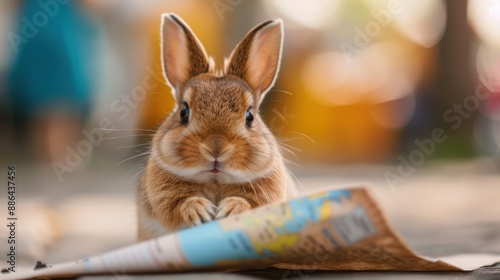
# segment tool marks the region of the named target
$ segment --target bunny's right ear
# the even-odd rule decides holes
[[[283,24],[281,19],[265,21],[258,25],[251,30],[235,48],[225,66],[227,74],[239,77],[248,83],[257,95],[260,103],[269,89],[273,86],[278,72],[281,58],[283,35]]]
[[[181,92],[180,90],[190,78],[209,71],[210,65],[208,57],[203,47],[197,38],[185,22],[173,13],[162,14],[162,23],[161,36],[163,69],[167,80],[174,92],[174,96],[178,102],[182,100]]]

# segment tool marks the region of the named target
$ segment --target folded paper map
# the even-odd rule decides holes
[[[406,271],[458,271],[462,269],[439,260],[433,261],[418,256],[412,252],[392,229],[367,188],[350,188],[339,190],[328,190],[282,203],[259,208],[242,214],[225,218],[103,254],[74,262],[50,265],[45,268],[29,271],[1,274],[0,279],[16,279],[58,277],[72,277],[81,275],[174,272],[208,270],[229,271],[262,268],[272,266],[284,269],[317,270],[383,270]]]

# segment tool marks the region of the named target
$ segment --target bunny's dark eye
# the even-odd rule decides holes
[[[247,128],[251,127],[252,123],[253,123],[254,117],[252,111],[251,112],[252,107],[249,107],[246,112],[246,126]]]
[[[187,124],[189,120],[189,116],[190,112],[189,105],[184,100],[182,108],[180,112],[180,119],[182,124]]]

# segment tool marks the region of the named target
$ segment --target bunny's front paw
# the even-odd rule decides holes
[[[251,206],[248,201],[243,198],[239,197],[228,197],[220,201],[218,208],[217,206],[217,214],[215,218],[217,219],[241,213],[251,209]]]
[[[190,227],[191,226],[199,225],[206,222],[212,221],[215,215],[216,207],[211,201],[205,198],[201,197],[190,197],[183,202],[180,207],[180,213],[185,224]]]

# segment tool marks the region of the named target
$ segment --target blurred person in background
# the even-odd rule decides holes
[[[94,45],[96,38],[96,27],[84,5],[85,1],[70,1],[44,0],[42,1],[11,1],[9,7],[15,11],[13,28],[8,37],[9,43],[12,48],[12,62],[7,72],[6,91],[7,107],[12,115],[15,143],[33,145],[35,152],[42,160],[50,161],[59,160],[65,156],[68,144],[74,146],[81,136],[81,129],[90,112],[95,81]]]

